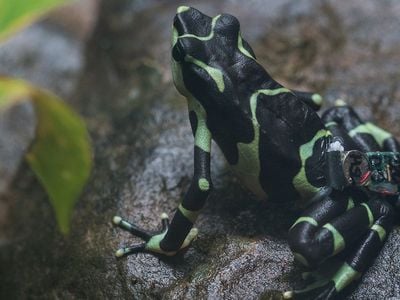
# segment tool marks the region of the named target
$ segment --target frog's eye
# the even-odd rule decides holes
[[[172,50],[172,56],[175,61],[179,62],[183,62],[185,58],[186,54],[183,48],[183,46],[181,42],[179,40],[175,45]]]

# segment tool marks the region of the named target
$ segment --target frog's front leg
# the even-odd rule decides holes
[[[152,234],[118,217],[113,218],[114,224],[138,237],[142,238],[145,242],[136,246],[120,248],[116,253],[117,257],[140,252],[148,252],[161,254],[170,256],[175,254],[180,250],[188,247],[197,235],[197,229],[192,227],[211,190],[212,186],[210,169],[211,134],[206,125],[206,116],[205,111],[196,103],[190,107],[190,119],[193,132],[195,137],[194,156],[194,173],[191,184],[176,212],[170,224],[166,214],[162,214],[162,221],[163,227],[161,231],[155,234]]]
[[[315,111],[317,111],[321,108],[323,101],[322,96],[317,93],[306,92],[293,90],[292,91],[296,96],[296,97]]]

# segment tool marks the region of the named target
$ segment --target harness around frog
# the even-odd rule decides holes
[[[400,153],[396,152],[368,152],[364,153],[357,150],[349,151],[328,151],[327,156],[327,169],[328,186],[338,190],[342,190],[347,187],[363,187],[370,191],[383,195],[398,195],[400,192],[399,188],[400,182]]]

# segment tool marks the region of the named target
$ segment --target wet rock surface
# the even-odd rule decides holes
[[[56,47],[59,53],[37,51],[32,55],[32,46],[0,46],[0,72],[22,76],[61,94],[86,119],[93,142],[95,165],[90,181],[75,210],[71,234],[67,237],[60,236],[45,193],[26,166],[22,165],[11,188],[1,199],[1,205],[7,207],[6,222],[0,223],[0,298],[31,298],[90,299],[107,298],[138,299],[271,299],[276,292],[300,286],[301,268],[295,265],[286,241],[287,230],[296,217],[296,211],[290,209],[291,203],[281,206],[258,202],[241,188],[226,166],[220,152],[213,146],[212,175],[216,187],[196,225],[200,230],[199,237],[183,256],[165,259],[142,253],[116,261],[112,253],[120,246],[138,243],[138,239],[111,226],[112,215],[121,215],[148,229],[158,228],[162,211],[172,215],[190,183],[192,168],[192,138],[184,99],[174,90],[169,69],[169,31],[178,1],[103,1],[99,22],[92,38],[85,44],[46,23],[39,24],[35,44],[41,45],[52,40],[63,39]],[[363,116],[390,130],[399,138],[400,92],[399,86],[400,6],[396,1],[347,1],[338,6],[335,1],[248,1],[244,8],[242,0],[186,2],[210,15],[226,12],[233,14],[241,21],[243,34],[253,47],[260,61],[279,81],[292,88],[317,90],[326,96],[328,106],[339,96],[356,107]],[[395,299],[400,297],[400,231],[397,227],[391,234],[381,254],[359,284],[349,292],[348,299]],[[17,58],[33,55],[29,60]]]

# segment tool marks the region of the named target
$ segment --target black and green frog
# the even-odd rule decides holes
[[[189,246],[198,234],[193,226],[212,189],[210,166],[211,140],[215,141],[222,151],[227,161],[243,184],[259,198],[267,198],[271,201],[296,201],[306,208],[289,230],[289,244],[296,260],[308,268],[316,268],[333,256],[341,258],[341,264],[335,273],[329,278],[315,280],[304,289],[282,292],[282,298],[333,299],[353,281],[359,278],[378,254],[395,221],[399,207],[400,145],[391,134],[372,124],[363,122],[351,107],[340,101],[320,117],[316,112],[322,104],[322,98],[317,94],[289,90],[275,81],[257,61],[253,50],[241,36],[239,21],[229,14],[222,14],[212,18],[193,8],[180,6],[173,23],[172,44],[172,70],[175,85],[179,92],[187,98],[190,122],[194,137],[194,174],[188,190],[170,223],[166,214],[161,215],[162,230],[155,235],[117,216],[113,220],[114,224],[143,239],[143,244],[119,249],[116,253],[117,257],[140,252],[156,253],[170,256]]]

